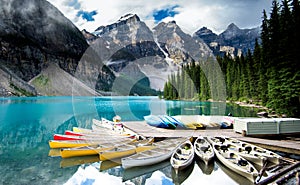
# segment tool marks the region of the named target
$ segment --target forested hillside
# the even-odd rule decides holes
[[[299,36],[300,11],[299,0],[284,0],[280,3],[273,1],[272,5],[270,15],[264,10],[263,13],[261,29],[261,43],[256,42],[254,51],[241,56],[234,58],[227,56],[216,58],[222,70],[226,86],[226,91],[227,99],[235,101],[244,100],[252,101],[266,106],[274,110],[278,113],[286,114],[289,116],[300,117],[300,66],[299,61],[300,57]],[[164,95],[165,99],[185,99],[196,98],[202,100],[206,100],[211,98],[211,91],[212,85],[218,88],[218,84],[210,83],[202,71],[208,71],[203,68],[203,63],[213,61],[201,61],[197,64],[193,63],[191,65],[182,67],[182,71],[176,75],[170,76],[169,81],[165,84]],[[189,84],[185,80],[189,78],[193,81],[193,85]],[[193,89],[188,91],[186,89]],[[191,86],[195,87],[194,90]]]

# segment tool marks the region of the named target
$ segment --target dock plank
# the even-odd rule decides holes
[[[300,147],[299,140],[279,140],[262,138],[250,137],[245,137],[240,134],[234,132],[233,129],[217,129],[195,130],[184,130],[176,129],[174,130],[170,129],[166,129],[153,127],[149,125],[144,121],[132,121],[130,122],[123,122],[124,126],[143,136],[148,137],[185,137],[189,136],[196,137],[200,135],[203,136],[220,136],[220,135],[239,139],[243,141],[252,143],[265,148],[268,149],[277,151],[282,152],[300,155]]]

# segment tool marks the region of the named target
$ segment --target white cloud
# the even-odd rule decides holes
[[[230,23],[234,23],[241,28],[247,28],[259,26],[261,23],[262,12],[264,8],[269,12],[272,0],[263,1],[255,0],[247,0],[243,1],[237,0],[230,0],[226,1],[220,0],[209,1],[203,0],[192,0],[188,1],[172,0],[167,0],[163,1],[159,0],[126,0],[128,1],[120,0],[107,1],[105,0],[77,0],[76,5],[80,4],[81,10],[90,12],[95,10],[99,13],[94,16],[95,22],[88,22],[77,16],[78,10],[76,7],[70,7],[70,2],[74,2],[74,0],[47,0],[54,5],[81,30],[86,29],[91,32],[101,25],[107,25],[115,22],[123,15],[130,13],[136,13],[151,29],[155,25],[152,13],[156,10],[160,10],[170,6],[180,5],[176,9],[179,13],[174,16],[174,18],[167,18],[164,20],[175,20],[182,30],[190,34],[192,34],[200,28],[205,26],[217,33],[223,32]]]

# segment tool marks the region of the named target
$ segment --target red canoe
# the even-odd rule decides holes
[[[85,134],[72,131],[68,130],[66,130],[65,133],[65,135],[76,136],[84,136]]]
[[[53,140],[84,140],[87,139],[81,136],[67,135],[58,134],[54,134],[53,138],[55,139]]]

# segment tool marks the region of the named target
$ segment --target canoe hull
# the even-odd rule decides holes
[[[173,152],[173,150],[170,150],[168,153],[162,154],[156,156],[148,157],[137,159],[130,159],[122,158],[122,166],[124,169],[133,168],[131,167],[144,166],[152,165],[158,163],[159,163],[170,158]]]
[[[194,143],[194,147],[196,156],[197,156],[202,160],[203,160],[206,165],[208,165],[208,164],[214,157],[215,156],[213,148],[211,146],[208,141],[206,141],[203,137],[199,136],[195,141]]]
[[[177,170],[182,170],[189,166],[193,161],[194,157],[194,147],[190,140],[187,140],[178,147],[173,153],[171,157],[170,162],[176,173],[179,171]]]
[[[257,175],[258,177],[258,172],[256,168],[247,160],[241,156],[239,154],[237,151],[231,151],[223,138],[220,138],[222,142],[219,143],[217,137],[215,138],[210,138],[208,139],[212,146],[214,150],[215,154],[219,160],[221,162],[230,169],[235,172],[243,176],[248,179],[252,182],[255,182]]]
[[[115,159],[124,157],[132,155],[136,153],[136,152],[135,148],[126,150],[118,151],[109,151],[105,152],[107,151],[101,152],[99,154],[99,159],[102,161]]]
[[[114,148],[114,147],[111,146],[111,147],[96,148],[90,147],[71,148],[67,149],[61,149],[60,154],[62,158],[66,158],[82,156],[97,155],[98,155],[99,152],[107,150]]]

